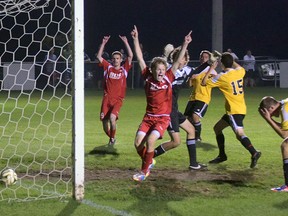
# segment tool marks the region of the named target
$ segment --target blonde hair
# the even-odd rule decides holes
[[[167,71],[167,62],[164,58],[160,57],[154,57],[151,62],[150,67],[152,74],[154,70],[155,71],[156,71],[157,65],[162,64],[165,66],[165,67]]]

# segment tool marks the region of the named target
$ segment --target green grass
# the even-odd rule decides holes
[[[141,162],[133,146],[134,138],[136,131],[145,111],[146,102],[143,90],[128,90],[126,99],[120,113],[117,131],[117,143],[114,150],[106,147],[108,139],[104,133],[99,118],[99,113],[103,92],[94,90],[87,90],[85,97],[85,167],[86,171],[85,194],[85,199],[81,204],[68,197],[64,199],[51,199],[28,202],[1,202],[1,215],[104,215],[149,215],[154,216],[179,215],[200,215],[209,216],[244,215],[248,216],[269,215],[286,216],[288,211],[288,193],[272,193],[269,188],[283,184],[283,175],[280,148],[281,139],[266,123],[257,112],[258,103],[263,96],[271,95],[278,99],[287,98],[287,89],[268,87],[258,87],[256,88],[247,88],[245,93],[248,112],[244,121],[245,131],[255,147],[263,152],[256,169],[250,169],[250,155],[236,139],[231,129],[227,128],[224,132],[226,141],[227,161],[219,165],[209,166],[209,171],[198,173],[188,172],[188,155],[185,143],[185,133],[181,131],[182,145],[157,158],[157,163],[150,176],[141,184],[136,183],[131,180],[132,174],[140,168]],[[215,89],[207,114],[202,121],[203,129],[202,135],[203,143],[198,145],[197,150],[198,161],[206,163],[218,154],[215,137],[212,129],[214,125],[224,113],[224,99],[221,93]],[[180,110],[184,110],[190,91],[184,88],[179,99]],[[55,103],[46,103],[53,110],[61,102],[57,99]],[[27,117],[33,116],[32,107],[27,107]],[[2,108],[8,112],[16,102],[12,100],[10,106]],[[157,145],[170,138],[166,133],[164,139],[158,141]],[[51,158],[57,157],[58,152],[51,152]],[[24,100],[35,100],[35,98],[24,97]],[[52,185],[47,185],[47,190],[51,190]],[[44,148],[49,149],[43,140]],[[48,120],[52,117],[47,113]],[[58,111],[60,117],[63,111]],[[38,122],[37,114],[34,119]],[[65,190],[65,184],[61,189]],[[59,141],[64,138],[60,136]],[[58,163],[65,163],[65,160]]]

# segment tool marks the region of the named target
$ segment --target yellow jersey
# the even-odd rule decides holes
[[[192,86],[192,92],[189,98],[189,101],[192,101],[197,100],[205,102],[207,104],[209,104],[211,100],[211,92],[212,88],[209,86],[202,86],[201,84],[202,80],[206,74],[206,73],[209,69],[209,67],[207,67],[200,73],[192,76],[191,80]],[[211,74],[216,75],[217,73],[217,72],[213,70],[211,73]]]
[[[218,87],[224,95],[225,99],[225,105],[226,113],[229,114],[241,114],[245,115],[246,113],[246,105],[244,96],[243,83],[243,78],[245,74],[245,70],[243,67],[239,67],[234,69],[231,68],[224,72],[222,72],[215,76],[207,80],[206,85],[212,87],[210,88]]]
[[[285,99],[280,102],[281,104],[281,115],[280,113],[281,119],[281,128],[284,130],[288,130],[288,98]]]

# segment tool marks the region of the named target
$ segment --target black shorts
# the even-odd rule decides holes
[[[246,116],[242,114],[238,114],[230,115],[226,114],[222,116],[222,120],[226,121],[233,129],[234,131],[238,129],[238,128],[242,128],[244,127],[243,122],[243,121],[245,117]]]
[[[170,123],[167,129],[170,132],[180,132],[180,127],[179,125],[183,123],[186,119],[186,118],[181,112],[177,111],[172,111],[170,115],[171,121],[170,119]]]
[[[208,104],[207,104],[202,101],[196,100],[194,101],[188,101],[184,114],[186,116],[191,117],[193,113],[194,113],[200,117],[200,118],[204,117],[205,114],[208,108]]]

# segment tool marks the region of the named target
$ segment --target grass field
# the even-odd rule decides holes
[[[283,184],[283,175],[280,148],[281,139],[266,123],[257,112],[258,103],[263,96],[272,95],[278,99],[287,98],[287,89],[268,87],[258,87],[256,88],[247,88],[245,92],[248,112],[244,121],[246,135],[250,138],[255,147],[263,153],[256,169],[250,169],[250,155],[236,139],[231,129],[225,129],[227,161],[221,164],[208,166],[208,171],[202,172],[188,171],[188,155],[185,143],[185,135],[182,131],[182,145],[157,158],[157,163],[150,176],[140,184],[133,181],[132,176],[140,167],[141,162],[134,148],[133,143],[135,133],[145,111],[146,102],[143,90],[128,90],[126,99],[121,111],[117,131],[117,143],[115,148],[107,148],[108,139],[104,133],[99,118],[99,113],[103,91],[87,90],[85,97],[85,167],[86,171],[85,198],[81,204],[69,197],[65,199],[52,199],[27,202],[0,202],[0,209],[1,215],[45,215],[49,216],[88,215],[107,216],[111,215],[160,216],[172,215],[179,216],[193,215],[208,216],[244,215],[249,216],[267,215],[288,216],[288,193],[272,193],[269,188]],[[202,143],[197,144],[197,156],[199,162],[207,163],[218,154],[215,138],[212,127],[224,113],[224,98],[218,90],[213,90],[213,98],[205,117],[202,122]],[[183,111],[190,93],[189,89],[184,89],[179,99],[180,110]],[[170,138],[166,133],[164,139],[158,141],[157,145]]]

